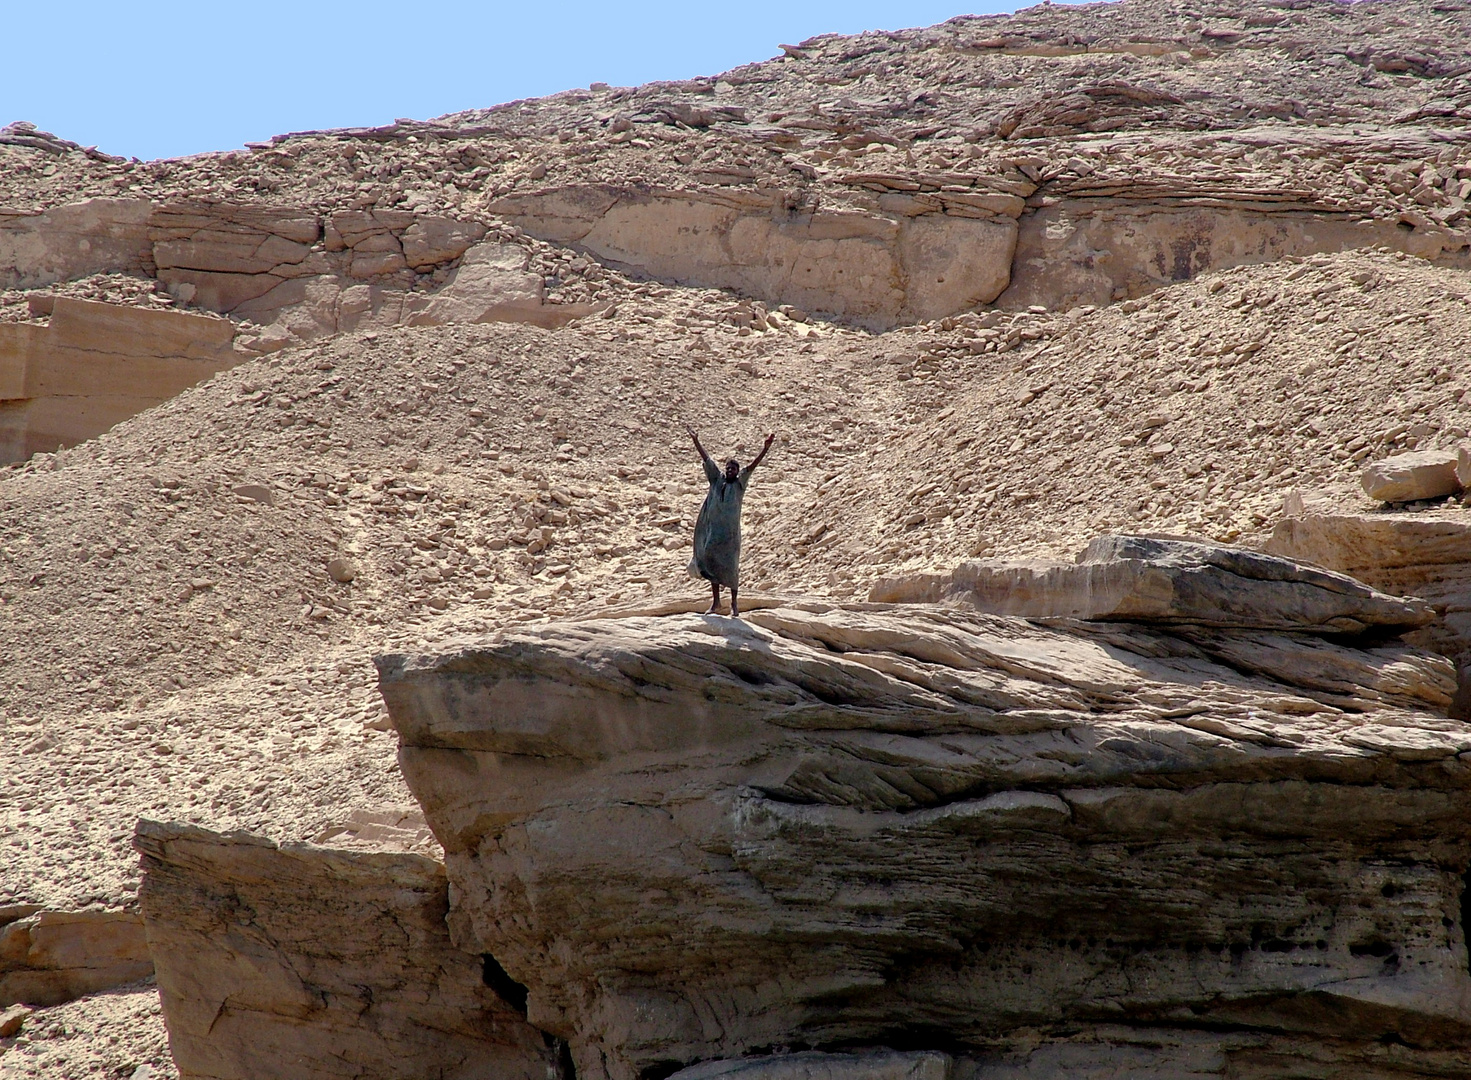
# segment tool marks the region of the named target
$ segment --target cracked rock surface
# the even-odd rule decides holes
[[[1307,1046],[1318,1036],[1411,1040],[1429,1054],[1471,1045],[1471,982],[1459,904],[1471,848],[1471,727],[1428,708],[1386,704],[1340,710],[1273,678],[1247,675],[1166,634],[1121,624],[1049,626],[935,606],[836,607],[818,603],[754,611],[745,623],[710,616],[639,617],[521,629],[439,655],[380,658],[382,690],[400,735],[402,771],[444,847],[455,896],[448,921],[460,948],[488,951],[527,988],[530,1022],[569,1040],[579,1075],[628,1080],[651,1068],[745,1054],[771,1046],[883,1043],[900,1030],[931,1032],[930,1045],[1001,1046],[1018,1029],[1106,1023],[1301,1032]]]

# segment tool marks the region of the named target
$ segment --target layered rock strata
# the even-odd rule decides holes
[[[1360,633],[1371,628],[1410,629],[1425,625],[1434,616],[1423,602],[1382,593],[1344,574],[1328,572],[1288,559],[1217,544],[1115,534],[1091,541],[1072,564],[975,560],[948,572],[883,579],[872,588],[869,599],[881,602],[928,602],[961,598],[982,611],[1033,618],[1068,618],[1205,626],[1218,628],[1307,631],[1321,633]]]
[[[91,302],[64,297],[36,297],[50,313],[49,323],[0,323],[0,462],[23,459],[38,451],[50,451],[92,438],[120,422],[243,360],[246,354],[234,351],[235,323],[187,313]]]
[[[489,960],[454,949],[444,923],[448,885],[439,863],[409,853],[335,851],[309,845],[281,847],[261,837],[141,820],[134,843],[142,855],[146,878],[140,896],[175,1061],[184,1080],[253,1080],[266,1075],[305,1079],[414,1080],[430,1075],[448,1080],[543,1080],[559,1070],[556,1050],[492,984],[518,991]]]
[[[17,1002],[36,1007],[56,1005],[85,995],[144,979],[153,972],[141,918],[135,912],[91,910],[81,911],[54,911],[31,905],[0,907],[0,1008]]]
[[[876,212],[785,209],[760,194],[703,190],[655,191],[586,184],[507,198],[492,204],[493,210],[539,238],[578,246],[610,264],[681,283],[730,288],[777,305],[787,304],[880,327],[941,317],[994,301],[1009,284],[1022,198],[985,186],[969,195],[954,194],[948,203],[911,211],[912,201]]]
[[[1471,720],[1471,514],[1455,510],[1430,514],[1318,514],[1284,519],[1278,523],[1266,546],[1269,553],[1310,562],[1348,574],[1386,590],[1423,598],[1436,618],[1411,636],[1410,641],[1451,658],[1459,668],[1459,688],[1453,712],[1459,717]]]
[[[593,304],[545,304],[542,278],[526,274],[527,253],[516,245],[484,241],[488,227],[479,221],[385,209],[323,213],[299,207],[182,200],[94,199],[37,213],[0,212],[0,287],[35,288],[100,273],[119,272],[149,277],[183,304],[248,320],[277,332],[242,341],[263,349],[369,326],[511,320],[553,327],[592,312]]]
[[[1225,663],[1173,630],[1105,622],[1037,626],[1017,619],[928,606],[839,608],[814,603],[752,612],[746,622],[710,617],[633,618],[514,631],[443,656],[381,658],[382,693],[400,735],[400,765],[445,851],[455,898],[448,920],[460,948],[488,952],[527,989],[529,1022],[570,1042],[579,1076],[627,1079],[776,1046],[892,1045],[965,1051],[995,1064],[1025,1041],[1068,1040],[1110,1024],[1136,1033],[1164,1025],[1213,1048],[1201,1075],[1224,1075],[1223,1029],[1297,1067],[1362,1059],[1393,1043],[1404,1075],[1427,1075],[1471,1048],[1471,996],[1461,899],[1471,848],[1471,726],[1444,718],[1450,665],[1402,646],[1390,655],[1306,634],[1337,673],[1340,704],[1262,671],[1297,667],[1303,641],[1260,631],[1212,631],[1262,663]],[[1405,692],[1388,701],[1382,690],[1391,670]]]

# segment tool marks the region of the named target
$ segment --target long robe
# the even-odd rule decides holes
[[[739,562],[741,542],[740,519],[742,502],[754,465],[743,469],[734,480],[727,480],[719,467],[708,456],[702,461],[710,486],[696,522],[694,537],[694,556],[690,566],[691,574],[716,584],[736,588],[739,584]]]

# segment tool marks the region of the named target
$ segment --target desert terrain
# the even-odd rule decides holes
[[[245,149],[154,163],[118,159],[15,124],[0,140],[0,321],[42,330],[65,299],[228,321],[229,361],[195,385],[90,437],[0,467],[0,910],[138,912],[140,817],[297,842],[349,842],[362,821],[402,820],[400,850],[442,857],[405,783],[373,656],[441,652],[506,631],[633,612],[702,610],[709,591],[685,572],[705,479],[682,426],[693,425],[715,457],[750,460],[769,431],[777,438],[746,499],[743,592],[753,602],[863,603],[879,581],[944,571],[972,558],[1068,560],[1100,533],[1166,535],[1264,549],[1288,508],[1348,516],[1384,512],[1359,482],[1365,465],[1410,450],[1456,451],[1471,431],[1471,15],[1455,4],[1124,0],[782,45],[776,58],[692,82],[592,88],[384,128],[286,134]],[[34,1010],[0,1047],[6,1077],[174,1077],[155,983],[150,978]],[[189,264],[213,224],[178,240],[157,218],[181,207],[214,220],[318,220],[279,265]],[[102,266],[28,255],[50,221],[85,202],[107,236],[151,213],[149,249]],[[410,264],[408,230],[452,219],[469,239],[450,257]],[[1471,522],[1462,496],[1396,505],[1424,521]],[[378,214],[390,242],[353,246],[335,221]],[[830,224],[805,235],[741,230],[805,215]],[[493,254],[488,300],[470,291],[473,250]],[[374,293],[348,318],[353,288]]]

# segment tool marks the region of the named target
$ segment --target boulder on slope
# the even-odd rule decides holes
[[[1361,478],[1364,490],[1372,498],[1388,503],[1395,503],[1438,498],[1456,493],[1464,486],[1457,474],[1457,455],[1455,451],[1428,450],[1403,453],[1369,464],[1363,471]]]
[[[1330,634],[1363,632],[1368,629],[1406,630],[1427,624],[1434,615],[1422,601],[1384,594],[1347,576],[1279,556],[1197,541],[1113,534],[1092,540],[1073,564],[979,560],[963,563],[952,571],[879,580],[869,594],[874,602],[927,602],[959,600],[986,612],[1034,618],[1067,618]]]

